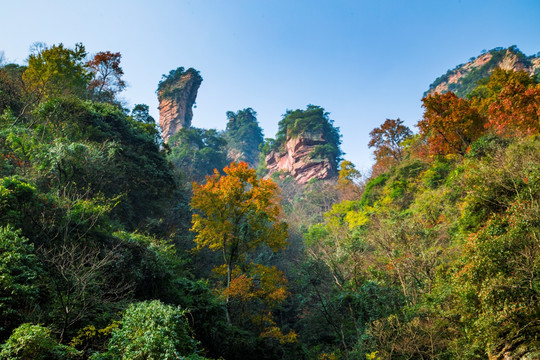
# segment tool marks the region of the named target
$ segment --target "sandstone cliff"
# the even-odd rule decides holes
[[[464,97],[477,86],[478,80],[489,77],[492,71],[498,67],[507,70],[513,70],[517,71],[522,70],[534,75],[540,72],[540,58],[533,56],[527,56],[514,46],[507,49],[501,48],[494,49],[479,56],[464,64],[459,65],[442,76],[437,79],[431,84],[429,89],[424,95],[436,93],[434,92],[443,93],[449,91],[453,91],[459,96]]]
[[[186,71],[181,67],[170,72],[169,75],[162,80],[158,86],[159,109],[160,117],[159,121],[164,142],[167,142],[168,138],[176,133],[182,128],[190,128],[193,115],[192,108],[196,100],[198,89],[202,81],[202,77],[200,76],[199,72],[191,68]]]
[[[337,164],[326,158],[312,158],[312,154],[316,147],[328,144],[321,132],[317,133],[306,133],[294,138],[288,137],[282,152],[274,150],[269,153],[265,158],[268,171],[268,177],[277,172],[289,173],[295,180],[298,184],[305,184],[312,179],[326,180],[337,177]]]

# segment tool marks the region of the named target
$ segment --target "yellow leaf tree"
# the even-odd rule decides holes
[[[267,247],[276,252],[286,247],[287,231],[287,224],[280,220],[281,209],[279,202],[277,185],[270,179],[258,179],[254,169],[249,168],[245,162],[232,163],[224,169],[224,176],[216,170],[212,176],[208,176],[205,184],[193,184],[193,194],[191,205],[195,212],[193,216],[191,230],[197,234],[195,240],[198,250],[205,248],[222,253],[223,264],[213,269],[215,273],[225,278],[221,291],[226,300],[226,319],[230,323],[229,302],[232,297],[243,302],[250,301],[255,298],[270,306],[283,301],[286,297],[285,280],[281,272],[274,268],[250,262],[248,256],[261,247]]]

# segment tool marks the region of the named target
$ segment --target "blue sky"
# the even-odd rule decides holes
[[[81,41],[90,53],[108,50],[122,53],[122,64],[129,87],[122,95],[130,106],[139,103],[149,104],[154,118],[158,118],[155,90],[162,75],[180,66],[193,67],[200,71],[203,79],[194,113],[193,126],[223,129],[226,123],[225,111],[253,107],[266,137],[274,137],[282,114],[288,109],[304,108],[308,103],[324,107],[341,131],[345,158],[354,162],[359,169],[367,170],[372,162],[371,150],[367,146],[370,131],[389,118],[401,118],[412,129],[422,115],[421,96],[435,78],[486,49],[516,45],[528,56],[540,52],[540,1],[456,0],[404,1],[376,0],[367,1],[277,0],[187,0],[119,1],[0,0],[0,49],[11,62],[24,63],[32,43],[39,41],[49,45],[61,43],[69,47]]]

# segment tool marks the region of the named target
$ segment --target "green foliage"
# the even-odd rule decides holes
[[[21,180],[17,177],[6,177],[0,180],[0,221],[2,226],[11,225],[18,228],[27,228],[28,226],[26,219],[33,206],[36,206],[35,187]]]
[[[161,360],[186,359],[203,359],[196,355],[197,342],[192,338],[190,329],[187,322],[186,311],[157,301],[151,301],[134,304],[127,308],[118,328],[113,330],[108,352],[106,356],[117,359],[134,360],[152,359]]]
[[[527,199],[535,202],[536,197],[535,193],[538,179],[538,169],[540,161],[540,155],[538,151],[538,139],[533,138],[512,144],[505,148],[499,148],[477,161],[470,160],[468,171],[463,181],[468,191],[461,223],[462,227],[470,231],[475,231],[480,227],[494,214],[503,212],[517,199]]]
[[[444,157],[437,157],[435,161],[432,162],[427,170],[423,173],[422,180],[425,186],[432,189],[436,188],[440,186],[445,182],[453,167],[452,161]]]
[[[462,340],[465,346],[471,346],[469,342],[474,341],[475,345],[481,344],[483,349],[492,354],[502,351],[511,352],[517,355],[526,351],[540,351],[540,342],[537,337],[540,326],[537,321],[540,313],[540,279],[535,275],[540,267],[540,247],[538,240],[540,233],[540,214],[538,202],[516,201],[503,214],[492,217],[484,228],[469,237],[464,256],[459,263],[455,273],[454,284],[456,299],[454,311],[460,313],[465,332],[470,332],[469,337]],[[532,189],[534,198],[538,199],[538,180]]]
[[[25,96],[24,85],[22,81],[22,75],[26,68],[26,67],[13,64],[9,64],[4,66],[0,66],[0,114],[7,110],[12,112],[17,115],[21,114],[25,103]]]
[[[508,139],[503,138],[491,133],[490,133],[483,136],[476,141],[472,144],[467,155],[469,157],[481,158],[490,155],[494,154],[495,152],[508,146],[510,142]]]
[[[339,132],[322,108],[310,104],[306,110],[288,111],[282,119],[276,140],[263,138],[252,108],[228,113],[227,131],[182,129],[161,152],[162,140],[146,105],[136,105],[131,114],[115,105],[83,100],[88,95],[82,45],[71,51],[60,45],[35,51],[28,69],[12,65],[0,67],[0,336],[5,341],[0,351],[0,359],[200,359],[200,343],[210,357],[232,359],[405,359],[538,358],[540,309],[539,256],[540,143],[537,135],[538,80],[525,73],[497,70],[485,81],[491,65],[473,70],[454,90],[469,92],[468,100],[451,95],[431,101],[423,135],[412,137],[400,120],[388,120],[371,134],[378,163],[365,187],[353,165],[343,161],[338,182],[313,181],[299,187],[290,176],[279,179],[284,215],[278,207],[275,184],[268,180],[258,180],[246,164],[232,165],[221,175],[228,156],[243,156],[255,164],[258,151],[261,159],[290,139],[300,137],[314,146],[311,159],[337,161],[341,155]],[[172,96],[191,76],[200,77],[196,70],[179,68],[161,80],[158,96]],[[210,247],[209,252],[185,252],[194,246],[189,230],[191,213],[185,179],[200,181],[214,172],[205,185],[194,186],[194,222],[199,248]],[[528,59],[514,47],[508,49],[527,65]],[[492,60],[505,54],[506,49],[494,49]],[[290,247],[283,250],[288,227]]]
[[[185,289],[178,287],[178,282],[184,281],[186,261],[176,250],[172,243],[158,238],[136,233],[116,232],[114,235],[118,242],[118,247],[115,251],[121,255],[113,265],[116,273],[124,273],[123,277],[132,284],[135,297],[144,300],[157,298],[170,303],[181,303],[185,300]]]
[[[60,344],[51,336],[50,330],[42,326],[25,323],[17,328],[6,342],[2,345],[0,353],[0,360],[71,360],[79,359],[80,353],[72,347]]]
[[[304,317],[300,320],[299,335],[316,355],[330,358],[330,354],[343,357],[418,358],[461,359],[496,357],[535,358],[539,352],[538,331],[538,305],[539,287],[536,273],[539,265],[538,230],[540,148],[537,136],[520,137],[507,133],[502,136],[483,132],[463,150],[463,155],[427,156],[426,142],[411,141],[402,148],[402,158],[366,184],[360,201],[341,201],[325,214],[324,223],[312,225],[304,235],[307,258],[303,264],[311,264],[313,276],[301,280],[307,286],[296,291]],[[370,303],[370,310],[360,308],[356,314],[355,302],[348,302],[344,309],[340,309],[341,300],[354,298],[362,294],[362,285],[370,282],[394,292],[394,304],[388,311],[364,320],[358,314],[367,314],[378,306]],[[529,76],[496,71],[490,80],[487,97],[472,99],[468,104],[484,114],[497,96],[497,85],[529,83]],[[449,111],[456,111],[456,106],[450,104]],[[393,303],[389,297],[385,304]],[[312,298],[305,297],[312,291]]]
[[[36,258],[33,253],[33,247],[26,238],[22,237],[20,229],[16,231],[9,226],[5,227],[1,226],[0,231],[0,318],[0,339],[4,339],[21,319],[23,312],[31,307],[36,299],[38,294],[37,277],[40,270],[38,266]]]
[[[380,190],[385,184],[389,177],[389,174],[385,173],[375,178],[369,180],[366,185],[364,192],[360,201],[361,205],[366,206],[372,206],[377,199],[380,195]]]
[[[412,200],[416,191],[417,183],[417,178],[427,166],[424,162],[417,160],[406,160],[390,170],[391,177],[389,179],[387,186],[390,198],[396,201],[402,207],[406,207]]]
[[[227,112],[228,121],[225,133],[229,147],[232,151],[232,154],[236,161],[244,161],[256,168],[259,160],[259,148],[263,143],[264,139],[262,130],[260,127],[256,118],[256,112],[250,108],[239,110],[235,113],[231,111]]]
[[[86,93],[88,85],[91,79],[91,75],[85,66],[84,60],[87,54],[83,45],[79,42],[74,49],[65,48],[62,44],[41,48],[29,56],[28,62],[28,66],[23,75],[23,79],[25,83],[36,95],[39,99],[73,95],[84,97]]]
[[[168,141],[170,148],[170,152],[168,158],[179,172],[181,177],[188,181],[202,182],[207,175],[211,175],[216,168],[219,172],[228,164],[225,136],[213,129],[208,130],[196,128],[182,128],[178,133],[170,137]]]
[[[136,104],[133,109],[131,115],[132,119],[138,122],[142,123],[155,124],[155,122],[154,118],[150,115],[149,110],[149,106],[144,104]]]
[[[332,158],[333,154],[334,156],[335,149],[332,145],[328,144],[323,144],[325,145],[319,145],[315,146],[315,147],[309,155],[310,158],[315,160]]]
[[[170,201],[169,197],[164,191],[173,192],[176,185],[170,168],[164,156],[160,151],[155,128],[131,119],[115,106],[104,103],[85,102],[78,99],[53,99],[42,104],[36,111],[36,121],[39,125],[34,136],[46,134],[50,140],[49,149],[40,149],[32,144],[25,145],[35,150],[24,152],[40,158],[42,171],[46,170],[46,177],[56,174],[56,181],[61,181],[60,187],[68,185],[75,187],[78,194],[94,194],[102,193],[108,197],[123,196],[123,199],[113,211],[113,215],[131,228],[142,226],[150,218],[162,216],[162,212]]]

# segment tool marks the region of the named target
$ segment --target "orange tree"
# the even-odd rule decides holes
[[[488,125],[492,128],[500,135],[519,136],[523,135],[536,134],[540,133],[540,84],[531,84],[527,86],[520,83],[510,83],[503,88],[495,101],[489,107],[489,120]]]
[[[205,248],[222,253],[223,264],[214,268],[215,273],[225,278],[220,287],[220,291],[226,300],[226,310],[227,322],[231,323],[229,312],[230,299],[235,299],[244,303],[256,300],[269,307],[279,304],[287,297],[284,275],[274,267],[255,264],[249,260],[249,255],[254,253],[258,248],[267,247],[276,252],[286,247],[287,231],[287,224],[279,219],[281,211],[277,194],[277,185],[270,179],[258,179],[254,169],[249,168],[245,162],[233,163],[224,168],[224,176],[216,170],[212,176],[207,176],[206,184],[193,183],[193,194],[191,205],[196,212],[193,216],[191,230],[196,232],[195,242],[197,250]],[[270,318],[258,319],[259,325],[264,325],[266,333],[271,332],[271,337],[275,337],[275,324]],[[278,336],[280,342],[285,339]]]
[[[469,146],[485,132],[484,125],[486,120],[472,104],[470,101],[457,97],[452,91],[444,94],[435,93],[422,99],[425,110],[423,119],[419,121],[418,126],[420,130],[420,134],[427,139],[429,150],[431,155],[465,154]]]

